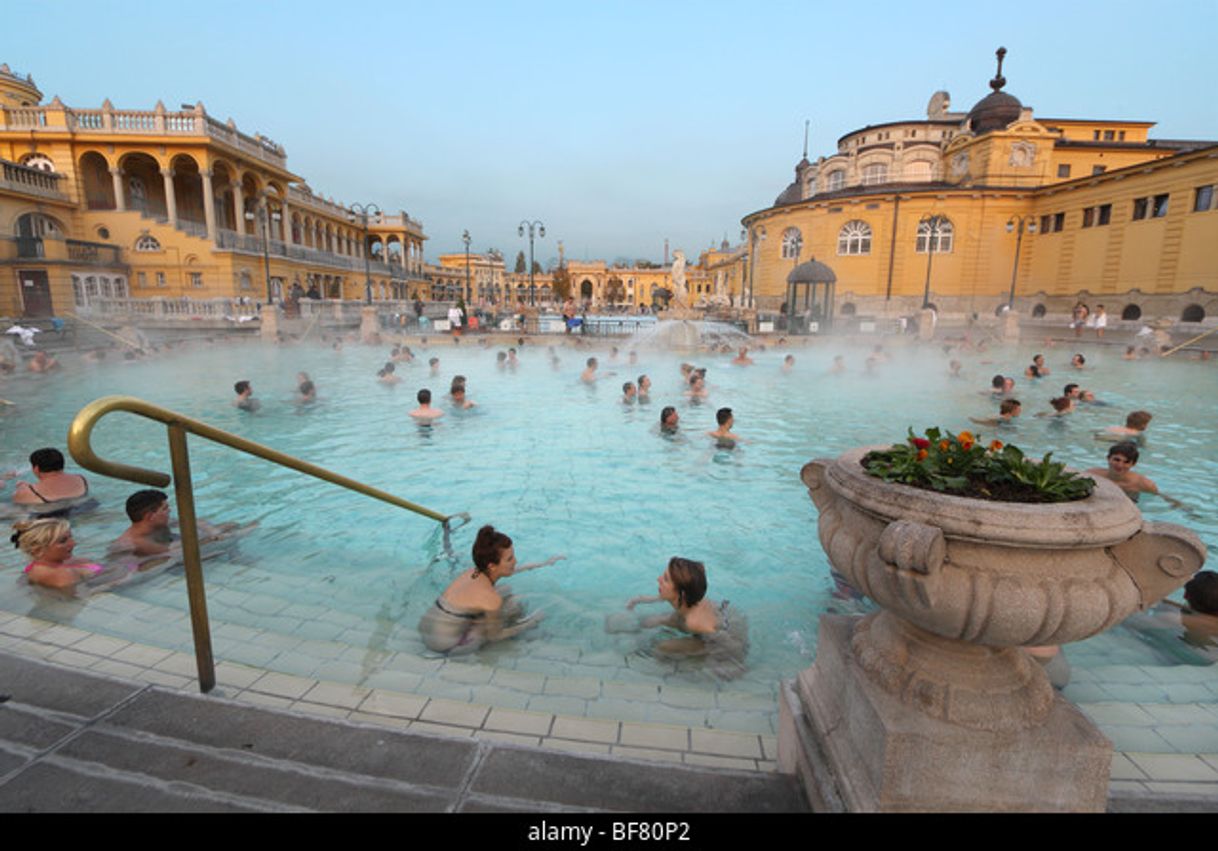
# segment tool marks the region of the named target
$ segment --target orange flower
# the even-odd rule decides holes
[[[998,440],[993,440],[989,446],[989,451],[993,452],[997,452],[1003,448],[1003,443]]]
[[[947,440],[941,440],[938,445],[940,452],[946,452],[950,446],[950,442]]]
[[[924,449],[920,449],[917,453],[916,458],[917,461],[921,461],[925,459],[928,455],[928,450]]]
[[[975,442],[974,436],[968,431],[963,431],[956,436],[960,443],[967,443],[971,444]]]

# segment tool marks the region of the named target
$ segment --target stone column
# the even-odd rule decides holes
[[[167,216],[170,226],[177,227],[177,218],[176,197],[174,183],[173,179],[174,173],[172,169],[160,169],[163,179],[166,202]]]
[[[113,182],[113,189],[115,196],[116,211],[126,211],[124,188],[122,178],[122,170],[118,166],[110,169]]]
[[[281,200],[282,232],[283,242],[287,245],[292,245],[291,211],[289,207],[286,194]]]
[[[245,214],[243,192],[240,182],[234,182],[233,187],[234,217],[234,227],[239,234],[246,235],[244,212]]]
[[[216,241],[216,229],[213,178],[213,172],[209,170],[201,173],[203,188],[203,198],[207,236],[210,241]]]

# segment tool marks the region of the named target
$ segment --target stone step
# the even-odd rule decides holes
[[[806,812],[794,777],[773,773],[731,771],[600,758],[489,741],[435,736],[349,721],[315,718],[90,674],[0,653],[0,678],[7,699],[0,706],[0,811],[217,811],[456,812],[461,811]]]

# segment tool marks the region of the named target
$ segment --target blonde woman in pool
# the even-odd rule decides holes
[[[557,555],[538,563],[517,565],[511,538],[487,524],[479,530],[472,551],[474,566],[457,577],[424,614],[418,626],[425,645],[435,652],[454,654],[472,652],[488,642],[510,638],[536,626],[540,619],[539,613],[526,617],[523,605],[508,593],[501,593],[496,585],[500,580],[521,572],[549,565],[563,559],[565,555]]]
[[[72,554],[76,545],[69,521],[59,518],[23,520],[14,524],[10,541],[32,559],[22,571],[31,584],[69,591],[82,581],[101,574],[105,569],[104,565],[80,559],[73,559]]]

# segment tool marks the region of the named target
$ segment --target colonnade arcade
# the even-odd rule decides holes
[[[264,226],[271,240],[334,254],[362,258],[366,249],[370,259],[414,270],[422,266],[422,242],[392,234],[369,233],[365,249],[362,228],[341,219],[341,207],[331,217],[309,210],[309,203],[293,203],[285,182],[267,178],[223,160],[214,161],[210,170],[201,169],[197,160],[189,154],[175,154],[165,167],[152,155],[138,151],[121,154],[113,163],[100,151],[87,151],[80,156],[79,166],[86,206],[90,210],[134,211],[188,233],[215,241],[221,231],[261,238]]]

